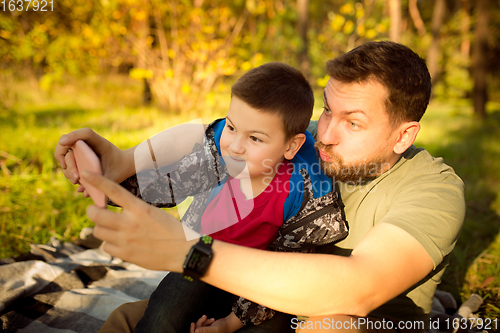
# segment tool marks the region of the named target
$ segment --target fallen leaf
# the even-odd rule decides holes
[[[487,278],[486,278],[481,285],[480,288],[484,288],[490,284],[495,280],[495,277],[491,276]]]

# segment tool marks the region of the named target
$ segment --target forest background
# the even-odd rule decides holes
[[[309,79],[317,96],[314,117],[318,118],[322,108],[321,95],[328,79],[324,67],[326,61],[370,40],[393,40],[407,45],[426,59],[433,82],[433,97],[416,144],[425,147],[435,156],[443,156],[462,178],[466,187],[467,214],[463,230],[440,288],[451,292],[461,302],[475,292],[485,299],[478,316],[500,319],[500,61],[500,0],[332,0],[328,1],[310,0],[163,1],[103,0],[1,0],[0,5],[0,259],[25,253],[36,244],[46,244],[52,237],[66,242],[76,239],[81,229],[93,225],[85,216],[85,208],[91,202],[75,193],[75,188],[64,177],[53,157],[53,151],[59,136],[74,129],[88,126],[122,148],[128,148],[166,128],[197,118],[206,122],[223,115],[229,104],[230,86],[244,71],[269,61],[282,61],[301,69]]]

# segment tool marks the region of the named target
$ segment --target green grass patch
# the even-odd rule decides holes
[[[424,147],[430,151],[432,155],[443,157],[446,163],[452,166],[464,182],[467,211],[463,229],[444,276],[440,288],[449,291],[458,299],[465,301],[473,292],[483,296],[484,303],[481,309],[481,317],[500,318],[500,148],[500,105],[489,104],[489,117],[485,120],[476,119],[473,115],[472,107],[464,101],[447,104],[433,103],[421,122],[422,130],[415,145]]]

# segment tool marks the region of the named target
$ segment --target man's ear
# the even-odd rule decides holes
[[[285,159],[289,160],[293,159],[293,158],[300,149],[306,140],[306,135],[302,133],[298,133],[300,134],[297,134],[288,141],[287,146],[287,150],[284,155]]]
[[[399,135],[393,149],[395,154],[401,154],[404,152],[413,144],[420,129],[420,123],[415,121],[409,121],[411,122],[406,122],[401,125],[398,130]]]

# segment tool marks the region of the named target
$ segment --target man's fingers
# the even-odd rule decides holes
[[[92,222],[96,223],[96,227],[112,230],[120,230],[120,214],[110,210],[100,208],[94,205],[91,205],[87,207],[86,213],[89,218]],[[101,239],[108,239],[108,237],[104,237]]]
[[[100,190],[112,201],[123,208],[132,210],[136,207],[145,203],[138,199],[118,184],[99,174],[93,173],[87,171],[83,171],[80,176],[86,181],[95,187]]]
[[[120,247],[108,241],[104,241],[106,242],[103,242],[102,249],[107,253],[113,257],[120,257],[121,252],[120,251]],[[97,235],[96,237],[98,238]]]

